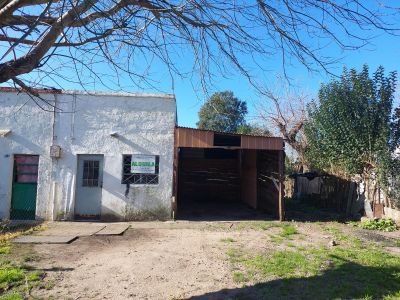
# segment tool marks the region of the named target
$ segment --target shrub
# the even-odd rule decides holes
[[[364,229],[372,230],[376,230],[389,232],[397,230],[397,227],[395,222],[391,219],[380,219],[378,220],[369,220],[362,222],[361,221],[360,227]]]

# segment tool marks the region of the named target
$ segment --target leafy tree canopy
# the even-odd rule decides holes
[[[245,124],[240,125],[237,130],[236,133],[243,134],[255,135],[264,136],[272,136],[272,133],[267,129],[257,125],[247,123],[243,123]]]
[[[246,102],[240,100],[234,96],[233,92],[229,91],[215,93],[204,103],[199,112],[199,120],[197,123],[198,128],[233,133],[237,132],[239,127],[245,125],[245,117],[247,113],[247,106]]]
[[[370,78],[368,66],[365,65],[360,73],[353,69],[349,71],[345,68],[339,80],[333,80],[320,88],[318,101],[314,101],[308,106],[309,118],[305,125],[305,132],[308,143],[307,156],[314,166],[335,173],[344,174],[349,176],[359,174],[366,178],[373,173],[377,174],[379,179],[383,182],[387,181],[389,173],[393,173],[397,163],[392,156],[392,152],[398,143],[397,131],[391,130],[394,125],[393,103],[396,84],[396,72],[392,72],[386,77],[382,66]]]

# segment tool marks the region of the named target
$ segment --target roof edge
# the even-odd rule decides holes
[[[180,129],[179,128],[192,130],[201,131],[211,132],[221,134],[239,136],[243,136],[256,137],[269,138],[280,139],[284,140],[283,139],[282,137],[274,136],[262,135],[248,134],[234,133],[218,131],[205,129],[195,128],[188,127],[182,126],[176,126],[177,129]]]
[[[175,100],[175,95],[173,94],[142,93],[136,92],[123,92],[101,91],[93,91],[71,90],[65,90],[48,88],[33,88],[32,90],[40,94],[55,94],[78,95],[101,96],[131,97],[139,97],[160,98],[171,99]],[[22,93],[24,92],[16,88],[10,87],[0,87],[0,92],[17,93]]]

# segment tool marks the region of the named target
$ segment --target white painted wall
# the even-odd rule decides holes
[[[17,103],[25,103],[28,96],[11,93],[0,92],[1,101],[0,114],[0,129],[10,128],[12,132],[9,136],[0,138],[0,155],[1,163],[0,176],[8,180],[0,180],[0,218],[8,218],[11,194],[12,154],[39,154],[40,158],[37,206],[37,217],[48,219],[63,218],[73,219],[78,154],[104,154],[104,167],[102,197],[102,218],[107,219],[123,219],[154,214],[165,217],[169,216],[171,208],[174,138],[174,130],[176,118],[176,106],[174,97],[169,95],[121,94],[110,94],[104,93],[88,94],[76,92],[64,92],[60,94],[43,94],[48,99],[54,101],[57,108],[55,115],[53,144],[60,145],[62,149],[62,158],[53,160],[49,156],[49,149],[53,139],[53,113],[41,111],[31,100],[23,107],[24,113],[16,112],[18,108]],[[129,185],[121,184],[123,154],[151,154],[160,156],[159,185]],[[110,132],[116,132],[120,135],[116,138],[110,136]]]

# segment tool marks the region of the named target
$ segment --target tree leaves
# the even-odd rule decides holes
[[[245,116],[247,113],[247,106],[246,102],[240,100],[234,96],[233,92],[229,91],[214,93],[201,108],[199,112],[199,122],[196,123],[199,129],[206,129],[224,132],[229,132],[233,133],[238,131],[239,127],[245,125]]]
[[[379,67],[370,79],[368,66],[364,65],[360,73],[353,69],[349,71],[345,67],[339,80],[333,80],[320,88],[318,101],[314,101],[308,105],[309,119],[305,125],[305,132],[309,145],[306,155],[315,167],[325,170],[350,176],[357,174],[367,176],[372,173],[377,174],[382,183],[388,184],[388,178],[394,174],[395,167],[398,163],[392,157],[392,151],[399,145],[400,133],[399,127],[400,111],[398,107],[392,117],[394,96],[396,84],[396,72],[391,72],[386,78],[383,66]]]

